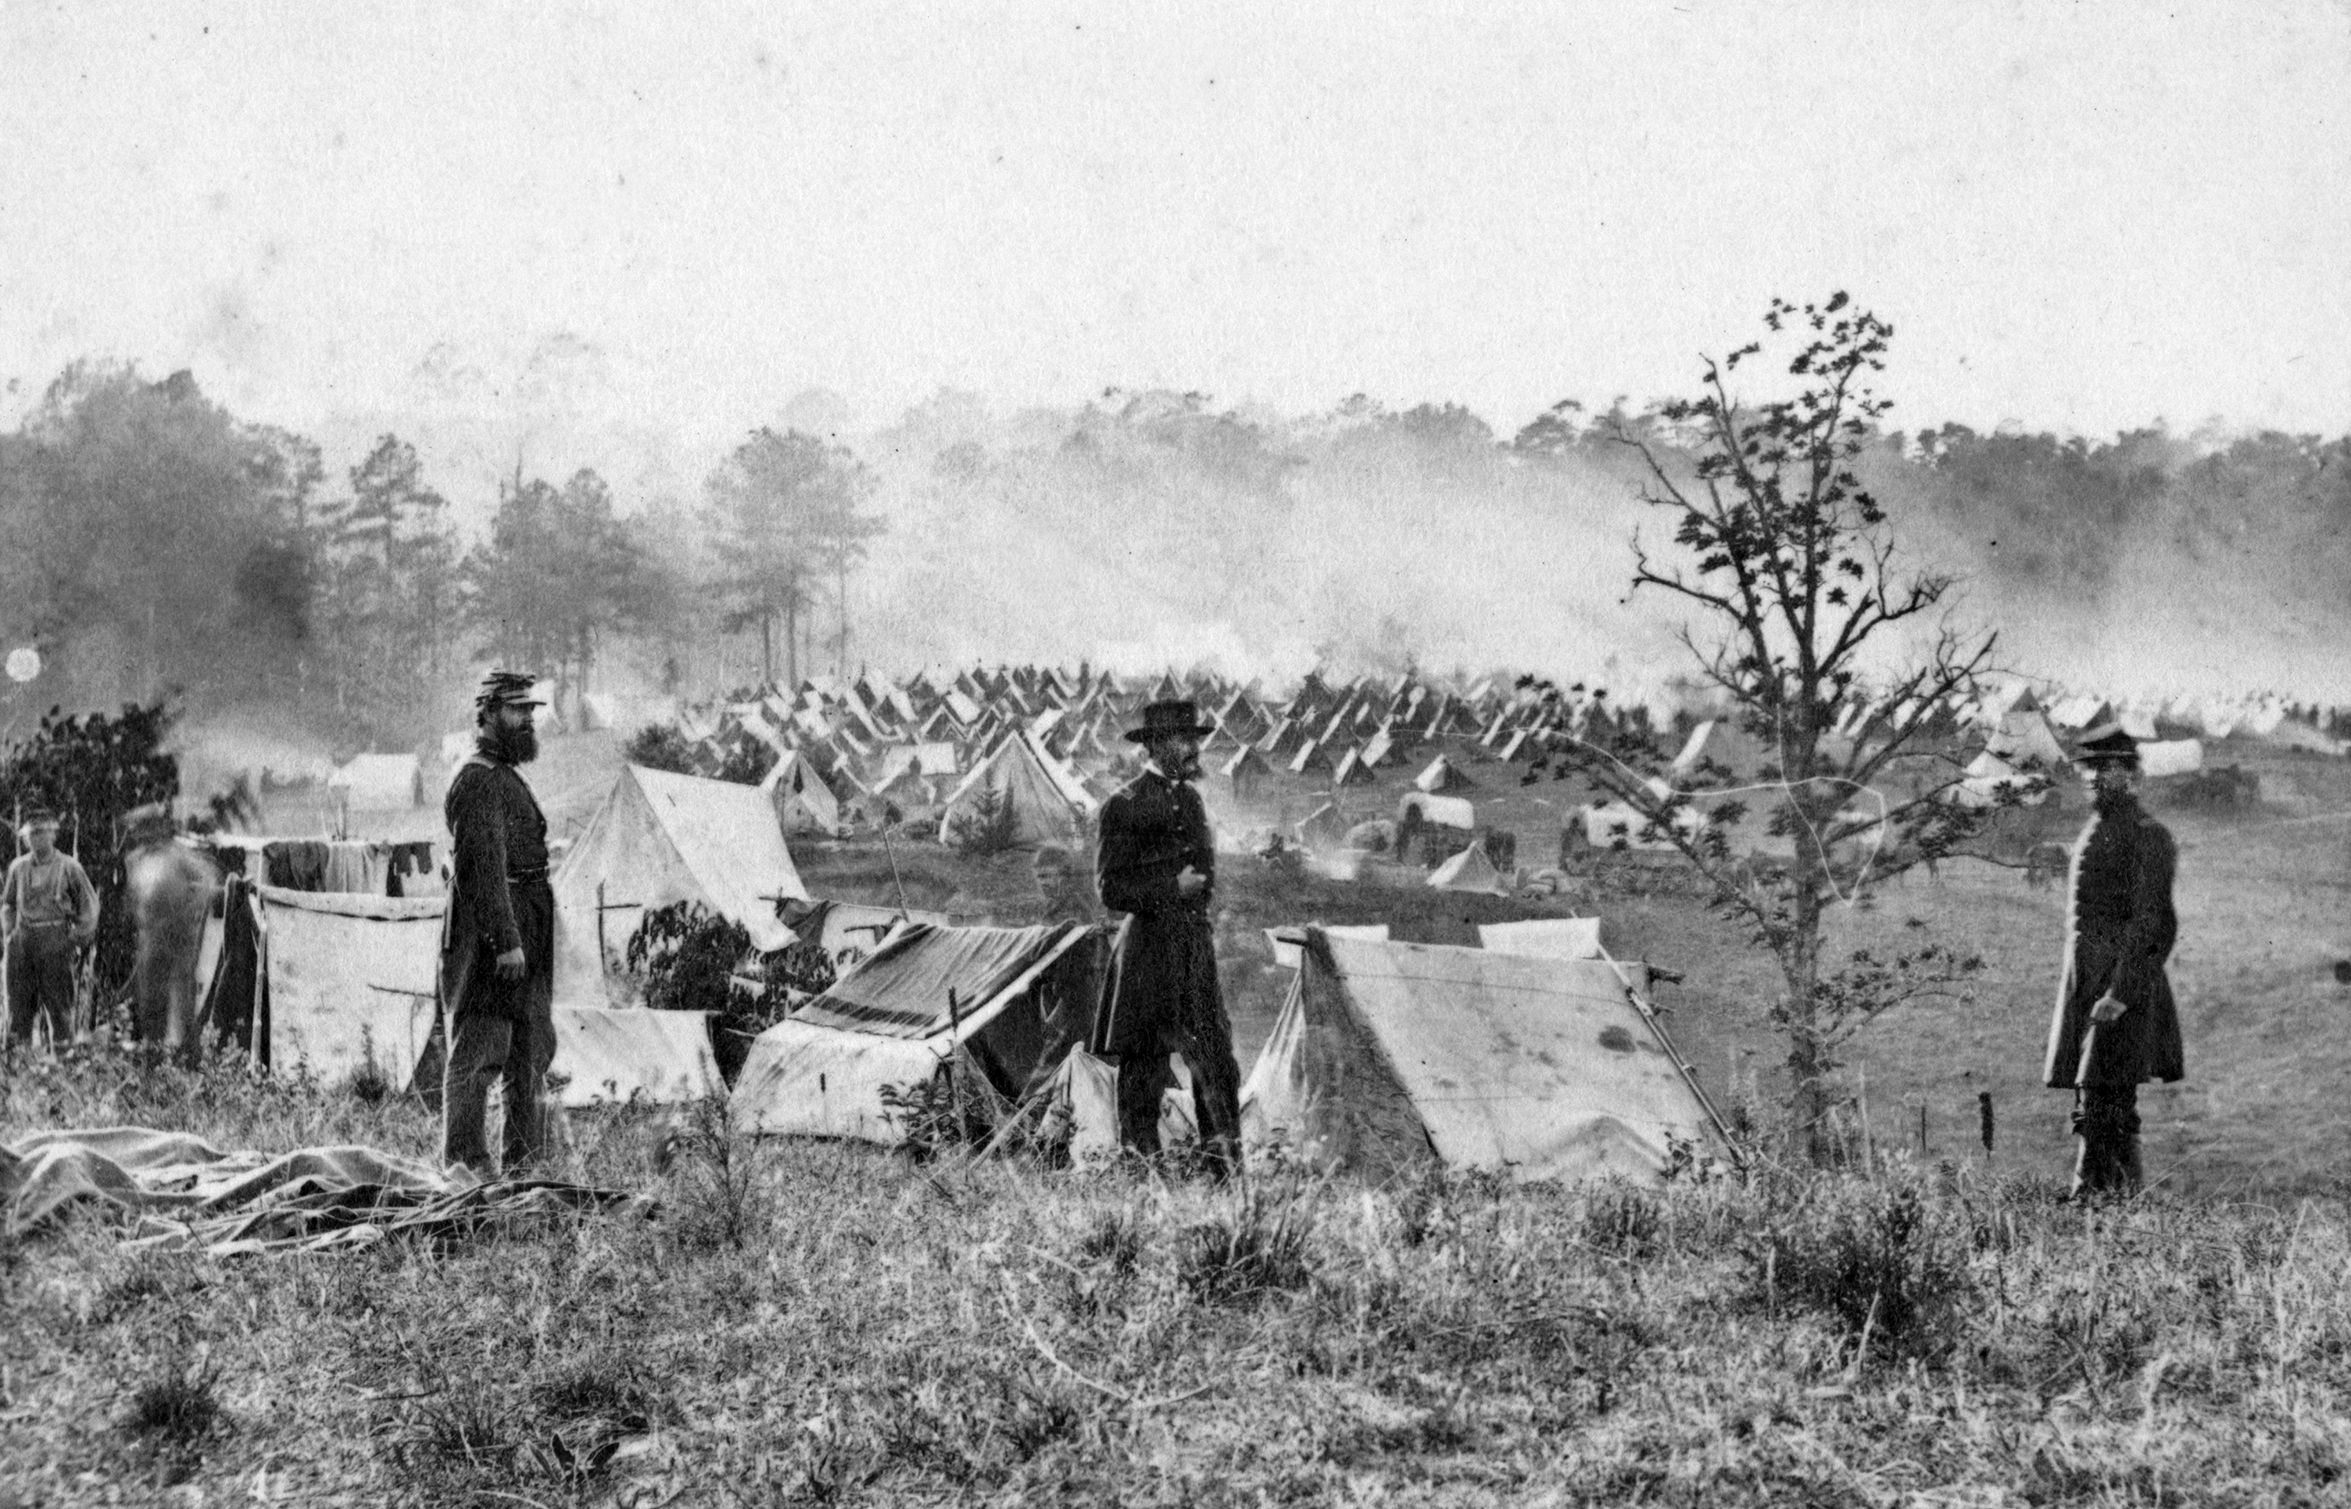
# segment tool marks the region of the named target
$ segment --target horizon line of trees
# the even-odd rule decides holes
[[[0,635],[40,650],[51,669],[31,688],[0,684],[0,721],[61,702],[105,706],[179,690],[194,705],[286,709],[343,744],[414,745],[464,715],[466,688],[485,656],[553,674],[566,699],[608,684],[618,657],[669,692],[750,679],[796,683],[822,664],[849,670],[879,650],[931,658],[958,642],[1021,658],[1104,636],[1103,625],[1184,614],[1205,622],[1307,621],[1323,660],[1374,669],[1415,654],[1431,611],[1413,575],[1382,570],[1438,521],[1491,519],[1496,536],[1557,524],[1614,531],[1623,520],[1589,499],[1631,500],[1644,476],[1637,441],[1679,474],[1693,471],[1702,444],[1669,404],[1592,410],[1570,399],[1507,436],[1454,403],[1391,408],[1359,395],[1325,413],[1284,420],[1189,393],[1108,391],[1080,407],[993,418],[974,400],[944,393],[855,447],[788,428],[753,430],[708,472],[698,500],[621,496],[598,471],[502,477],[486,525],[470,538],[411,443],[389,432],[339,477],[306,436],[237,419],[182,372],[151,382],[131,366],[76,364],[0,444]],[[1855,439],[1854,472],[1944,569],[1977,576],[1998,615],[2103,603],[2133,589],[2131,551],[2152,549],[2240,594],[2271,593],[2336,616],[2351,598],[2351,439],[2261,432],[2219,441],[2147,428],[2104,442],[1948,425],[1906,433],[1871,422]],[[883,634],[856,624],[857,588],[881,565]],[[1529,541],[1498,567],[1541,570],[1544,540]]]

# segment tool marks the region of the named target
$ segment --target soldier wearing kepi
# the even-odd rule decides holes
[[[2140,766],[2136,740],[2118,724],[2102,724],[2082,735],[2077,756],[2093,798],[2093,813],[2073,849],[2065,965],[2049,1033],[2044,1079],[2049,1087],[2075,1091],[2074,1129],[2081,1143],[2072,1189],[2074,1197],[2135,1192],[2143,1182],[2136,1090],[2145,1081],[2176,1082],[2185,1074],[2179,1018],[2165,966],[2178,929],[2172,899],[2177,846],[2167,830],[2143,811],[2133,794]]]
[[[95,887],[76,858],[57,849],[58,819],[45,809],[25,813],[21,833],[27,849],[12,862],[0,887],[0,931],[6,939],[6,983],[9,1006],[9,1038],[16,1042],[32,1041],[37,1023],[45,1025],[52,1045],[62,1046],[72,1039],[76,952],[96,936],[101,904]]]
[[[1149,761],[1144,772],[1108,800],[1100,816],[1097,872],[1103,904],[1129,917],[1111,964],[1111,982],[1096,1028],[1095,1051],[1120,1060],[1118,1096],[1122,1143],[1146,1156],[1159,1152],[1158,1121],[1161,1100],[1171,1081],[1167,1055],[1181,1052],[1191,1072],[1195,1113],[1207,1166],[1220,1179],[1239,1169],[1239,1071],[1218,978],[1211,920],[1215,862],[1213,839],[1201,797],[1190,783],[1199,777],[1199,740],[1209,731],[1190,701],[1163,701],[1145,707],[1143,726],[1125,737],[1144,746]]]
[[[504,1162],[509,1173],[534,1158],[544,1142],[543,1083],[555,1049],[552,1009],[553,902],[543,813],[517,768],[537,755],[531,677],[494,669],[476,698],[477,749],[451,781],[444,808],[452,840],[452,872],[444,920],[438,981],[447,1045],[443,1092],[443,1158],[485,1175],[492,1171],[484,1124],[489,1086],[501,1081],[505,1108]]]

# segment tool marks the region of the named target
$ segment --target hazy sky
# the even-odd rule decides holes
[[[2333,4],[2135,5],[1102,5],[948,6],[35,4],[0,5],[0,370],[15,412],[76,355],[129,357],[156,375],[186,365],[241,414],[296,425],[413,405],[565,403],[695,435],[737,433],[812,385],[842,392],[871,423],[945,384],[1011,403],[1080,401],[1107,386],[1172,385],[1307,410],[1361,390],[1388,401],[1461,400],[1508,430],[1556,399],[1686,389],[1696,353],[1744,341],[1768,297],[1848,289],[1895,324],[1895,423],[2003,421],[2105,434],[2161,416],[2339,432],[2351,427],[2351,6]]]

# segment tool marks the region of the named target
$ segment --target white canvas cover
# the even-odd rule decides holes
[[[1668,1168],[1675,1139],[1705,1151],[1721,1151],[1708,1115],[1664,1035],[1626,997],[1646,982],[1640,965],[1521,956],[1476,949],[1332,938],[1309,938],[1303,969],[1243,1089],[1243,1135],[1254,1144],[1279,1138],[1306,1160],[1385,1180],[1436,1158],[1446,1166],[1495,1170],[1523,1180],[1658,1176]]]
[[[745,927],[754,947],[764,952],[786,947],[795,935],[776,915],[775,898],[809,899],[788,853],[769,797],[754,787],[628,765],[555,872],[553,882],[557,912],[556,1000],[564,1004],[609,1005],[604,983],[608,965],[597,953],[599,888],[604,906],[603,949],[617,963],[626,939],[650,909],[692,901]]]
[[[566,1075],[560,1102],[567,1107],[628,1102],[633,1096],[657,1104],[679,1103],[725,1092],[710,1042],[707,1012],[557,1006],[554,1012],[557,1047],[550,1074]]]
[[[275,1072],[292,1072],[299,1064],[324,1083],[341,1082],[371,1058],[398,1090],[407,1088],[432,1027],[443,901],[295,891],[259,887],[265,933],[262,943],[268,990],[270,1064]]]
[[[1488,858],[1482,844],[1473,844],[1446,861],[1429,874],[1427,887],[1443,890],[1500,895],[1509,894],[1505,879]]]
[[[940,810],[940,831],[943,842],[952,839],[957,822],[973,813],[982,792],[1002,793],[1010,798],[1020,845],[1082,844],[1084,820],[1098,805],[1079,779],[1038,747],[1033,735],[1023,731],[1007,739],[954,790]]]
[[[894,932],[886,946],[842,975],[829,990],[759,1035],[735,1084],[732,1105],[760,1132],[840,1137],[896,1146],[905,1135],[882,1104],[883,1087],[926,1084],[943,1064],[986,1048],[991,1031],[1065,954],[1092,935],[1092,929],[1068,925],[1027,929],[913,927]],[[1034,1032],[1016,1017],[1004,1023],[1008,1033]],[[947,995],[951,988],[964,995],[951,1011]]]
[[[327,787],[353,812],[407,811],[421,804],[422,786],[419,759],[411,754],[359,754],[339,768],[328,778]]]
[[[2203,743],[2195,738],[2182,740],[2143,742],[2139,747],[2143,775],[2152,778],[2190,773],[2202,770],[2204,763]]]
[[[1601,941],[1601,921],[1597,918],[1549,918],[1479,925],[1480,946],[1489,951],[1544,958],[1569,959],[1594,959],[1604,957]]]

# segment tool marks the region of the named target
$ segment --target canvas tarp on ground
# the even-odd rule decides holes
[[[300,1067],[327,1084],[347,1079],[370,1059],[396,1089],[406,1089],[432,1030],[443,900],[292,891],[266,886],[259,889],[263,935],[260,946],[267,990],[267,1035],[267,1061],[275,1073],[293,1072]]]
[[[905,1135],[882,1104],[884,1086],[923,1086],[951,1060],[971,1064],[1003,1098],[1016,1097],[1026,1088],[1051,1044],[1041,1000],[1073,984],[1050,975],[1080,948],[1098,946],[1100,930],[1068,924],[1030,928],[948,928],[915,923],[896,932],[819,996],[759,1035],[737,1080],[732,1103],[757,1131],[847,1137],[895,1146]]]
[[[776,899],[807,900],[768,797],[755,787],[627,765],[555,873],[553,883],[557,912],[556,1000],[569,1005],[610,1006],[605,977],[621,961],[626,940],[650,910],[691,901],[746,928],[753,947],[764,952],[789,946],[795,935],[777,915]]]
[[[1292,992],[1243,1089],[1244,1132],[1253,1143],[1279,1139],[1308,1161],[1384,1179],[1408,1173],[1434,1158],[1448,1167],[1485,1168],[1526,1180],[1661,1175],[1670,1165],[1677,1140],[1703,1152],[1724,1152],[1707,1111],[1663,1032],[1629,1001],[1627,986],[1646,985],[1639,965],[1555,959],[1460,948],[1336,938],[1314,929]]]

